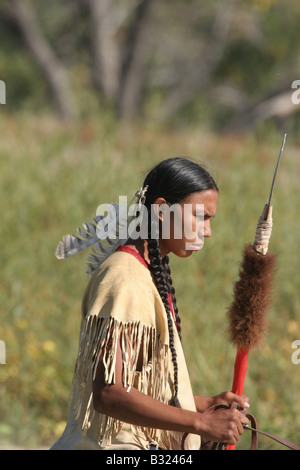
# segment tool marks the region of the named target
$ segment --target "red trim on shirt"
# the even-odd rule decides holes
[[[175,315],[173,303],[172,298],[172,296],[169,292],[168,297],[168,299],[170,310],[174,320],[176,327],[177,328],[176,316]]]
[[[145,260],[137,251],[126,245],[121,245],[115,250],[129,253],[136,257],[145,267],[149,269],[149,267],[146,261]]]
[[[115,250],[118,251],[126,252],[133,255],[137,259],[148,269],[149,269],[149,265],[148,264],[145,260],[137,251],[126,245],[121,245]],[[168,294],[168,299],[170,310],[174,320],[176,327],[177,327],[176,317],[175,314],[173,305],[172,296],[171,294]]]

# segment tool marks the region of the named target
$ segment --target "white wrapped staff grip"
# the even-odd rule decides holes
[[[257,225],[253,247],[257,252],[264,255],[268,252],[268,248],[269,242],[271,236],[273,223],[272,214],[272,206],[269,206],[266,204],[260,217]],[[267,218],[266,216],[267,210],[268,211]]]

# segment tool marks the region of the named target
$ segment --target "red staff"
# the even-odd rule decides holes
[[[247,367],[249,351],[258,346],[265,332],[266,326],[266,314],[270,306],[272,290],[272,284],[275,261],[275,256],[268,251],[268,245],[272,230],[272,210],[271,201],[274,184],[286,137],[285,133],[273,178],[268,204],[265,206],[257,226],[254,243],[245,247],[239,275],[239,279],[236,283],[234,289],[234,299],[228,311],[230,340],[237,347],[232,388],[232,392],[240,396],[242,395]],[[225,448],[228,450],[234,450],[236,446],[232,445]]]

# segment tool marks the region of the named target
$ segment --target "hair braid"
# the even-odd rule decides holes
[[[173,365],[174,371],[174,391],[172,399],[172,405],[180,408],[180,404],[178,398],[178,372],[177,355],[176,350],[174,344],[174,335],[171,311],[170,310],[168,299],[168,293],[169,295],[168,287],[166,279],[165,271],[159,247],[159,243],[157,239],[151,239],[149,235],[148,242],[148,254],[150,262],[150,267],[151,271],[154,281],[164,305],[167,314],[169,337],[169,343]]]
[[[169,258],[167,255],[162,259],[164,268],[169,291],[172,297],[173,306],[176,320],[178,335],[179,333],[180,340],[182,339],[181,330],[181,319],[178,312],[178,308],[176,302],[175,289],[172,282],[171,274],[171,270],[169,264]]]

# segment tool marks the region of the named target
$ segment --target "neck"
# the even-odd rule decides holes
[[[139,238],[136,240],[129,239],[126,243],[126,245],[131,247],[131,248],[136,250],[145,260],[149,265],[151,263],[150,262],[148,254],[148,244],[147,240],[144,240]],[[166,250],[164,250],[163,246],[160,245],[160,249],[162,258],[164,258],[167,254]]]
[[[128,240],[126,243],[126,245],[137,251],[145,260],[148,264],[150,263],[148,254],[147,241],[139,238],[140,239],[135,240],[129,239]]]

